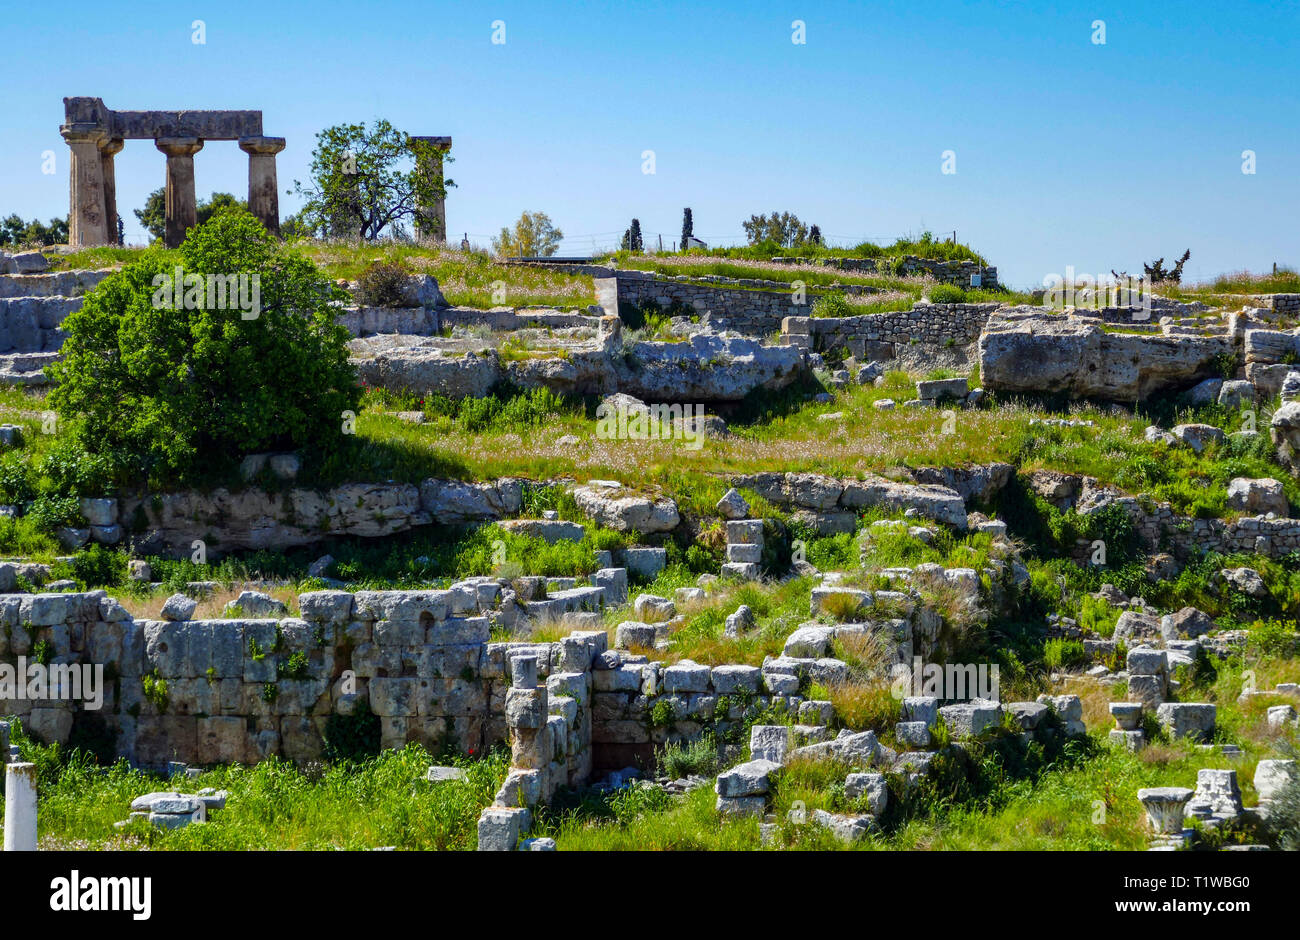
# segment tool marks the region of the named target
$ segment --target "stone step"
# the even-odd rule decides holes
[[[48,381],[43,371],[45,366],[58,359],[58,352],[30,352],[0,355],[0,385],[45,385]]]
[[[115,271],[109,269],[93,270],[63,271],[53,273],[33,274],[0,274],[0,298],[31,297],[72,297],[81,295],[98,285],[103,279]]]
[[[65,317],[81,306],[82,298],[48,297],[20,297],[16,298],[0,298],[0,352],[56,352],[62,345],[65,335],[59,328]]]

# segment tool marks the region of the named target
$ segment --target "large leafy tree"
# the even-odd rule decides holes
[[[107,455],[132,476],[154,483],[179,483],[230,467],[249,452],[300,448],[306,460],[325,458],[343,444],[342,412],[357,409],[360,391],[346,351],[347,332],[335,322],[329,302],[343,299],[342,292],[309,261],[289,252],[251,214],[226,212],[191,230],[176,255],[154,248],[103,281],[64,322],[63,361],[48,367],[55,385],[49,400],[88,453]],[[177,310],[167,284],[179,264],[186,275],[246,275],[259,293],[255,317],[235,303],[221,310],[211,297],[192,310],[187,300]]]
[[[159,188],[148,195],[144,208],[134,210],[134,214],[153,240],[158,241],[163,239],[165,232],[165,189]],[[230,193],[214,192],[206,199],[198,201],[196,207],[196,224],[201,225],[208,221],[216,214],[234,209],[247,211],[247,203]]]
[[[294,181],[294,192],[307,199],[298,217],[305,229],[322,236],[374,240],[385,234],[401,237],[408,233],[407,224],[415,221],[418,208],[446,195],[446,189],[455,185],[453,180],[419,171],[419,160],[433,144],[413,139],[380,118],[371,130],[365,123],[337,125],[319,132],[313,156],[309,185]],[[452,162],[451,154],[443,154],[443,162]]]
[[[493,251],[500,256],[545,257],[554,255],[563,239],[563,234],[543,212],[524,211],[512,228],[502,228],[500,235],[492,240]]]

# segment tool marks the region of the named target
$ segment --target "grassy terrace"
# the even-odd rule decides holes
[[[1188,449],[1146,443],[1142,432],[1149,423],[1206,422],[1232,432],[1241,427],[1242,415],[1214,406],[1188,410],[1171,401],[1150,403],[1144,415],[1079,403],[1055,412],[1044,403],[1007,402],[976,410],[957,410],[946,434],[943,412],[931,409],[876,410],[873,403],[887,397],[899,402],[914,396],[914,376],[893,371],[882,387],[850,387],[823,405],[806,399],[807,389],[756,397],[730,416],[730,436],[700,440],[696,450],[680,439],[636,440],[603,439],[597,435],[594,400],[562,398],[544,390],[458,402],[371,390],[357,422],[357,433],[326,461],[305,452],[300,486],[388,480],[416,483],[433,475],[482,480],[514,475],[536,480],[614,478],[630,485],[662,485],[688,509],[707,516],[724,489],[724,474],[765,471],[798,471],[853,477],[870,472],[899,476],[899,468],[1007,461],[1024,470],[1044,468],[1094,476],[1125,491],[1171,502],[1179,513],[1207,517],[1232,516],[1225,504],[1225,487],[1233,476],[1283,479],[1293,508],[1300,505],[1300,483],[1276,466],[1266,437],[1232,438],[1197,455]],[[102,495],[113,488],[111,468],[81,467],[69,478],[65,436],[42,434],[43,395],[9,388],[0,392],[0,418],[24,427],[24,446],[0,459],[0,502],[19,502],[43,494]],[[8,552],[39,553],[49,542],[23,520],[0,519],[0,544]],[[240,485],[233,462],[191,485]],[[1093,427],[1063,427],[1032,423],[1057,414],[1095,422]],[[395,417],[398,411],[424,411],[426,422],[416,425]],[[1266,428],[1271,406],[1265,406],[1257,421]]]
[[[1213,306],[1237,306],[1247,297],[1254,295],[1281,293],[1300,293],[1300,272],[1280,267],[1276,273],[1258,274],[1243,271],[1222,275],[1212,281],[1201,284],[1183,285],[1163,285],[1161,292],[1180,300],[1188,301],[1199,300]]]
[[[372,262],[399,263],[416,273],[426,273],[435,277],[444,296],[449,304],[485,309],[497,306],[545,305],[566,308],[584,308],[595,301],[591,277],[498,263],[485,254],[398,243],[365,244],[300,241],[296,249],[333,278],[354,279]],[[145,249],[100,247],[51,257],[53,270],[109,267],[129,262]],[[505,300],[494,301],[494,284],[504,284]]]

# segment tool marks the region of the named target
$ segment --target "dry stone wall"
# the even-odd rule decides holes
[[[935,346],[965,346],[976,341],[997,304],[918,304],[912,310],[841,318],[817,318],[806,316],[791,316],[781,323],[781,343],[820,352],[835,349],[844,349],[860,359],[894,358],[896,346],[917,343]]]
[[[900,259],[880,258],[826,258],[814,260],[794,258],[773,258],[773,263],[807,264],[855,273],[886,273],[896,276],[923,276],[965,288],[976,285],[972,278],[977,275],[980,279],[979,286],[988,288],[997,286],[997,268],[982,265],[969,260],[949,261],[926,259],[915,256],[905,256]]]

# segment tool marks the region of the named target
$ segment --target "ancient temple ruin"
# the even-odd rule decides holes
[[[249,156],[249,210],[273,233],[280,231],[275,155],[285,148],[285,138],[263,136],[261,111],[245,110],[211,111],[115,111],[107,108],[99,97],[64,97],[65,122],[59,130],[71,149],[70,184],[69,245],[78,246],[112,244],[116,239],[117,210],[115,188],[114,156],[123,149],[125,140],[152,139],[159,150],[166,155],[165,201],[166,224],[164,241],[167,247],[177,247],[197,218],[193,157],[209,140],[234,140]]]
[[[446,239],[445,191],[444,184],[444,156],[451,148],[453,139],[449,136],[414,136],[409,139],[417,146],[417,168],[436,193],[429,204],[417,206],[416,219],[418,231],[421,238],[443,243]]]

